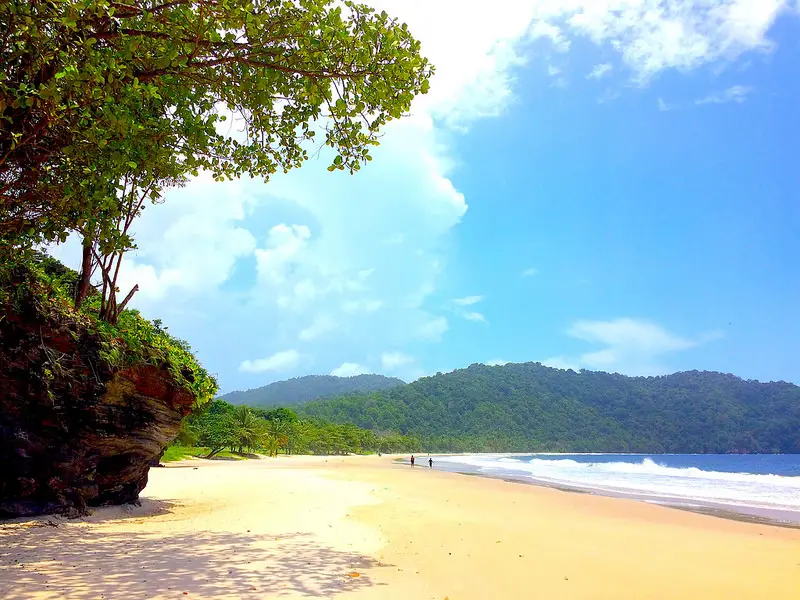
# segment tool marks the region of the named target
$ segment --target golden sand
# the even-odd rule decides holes
[[[593,496],[392,464],[390,457],[292,457],[236,462],[192,460],[151,471],[151,481],[143,495],[142,507],[97,509],[91,517],[71,521],[45,517],[0,525],[0,596],[1,600],[171,598],[248,599],[321,597],[406,600],[605,599],[734,599],[800,600],[800,530],[726,520],[628,500]]]

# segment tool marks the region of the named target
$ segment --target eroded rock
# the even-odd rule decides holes
[[[49,513],[82,514],[90,506],[135,502],[147,482],[148,470],[178,433],[181,419],[189,413],[195,400],[191,393],[178,385],[166,366],[142,364],[118,370],[112,369],[100,356],[100,339],[86,327],[73,323],[66,324],[38,314],[33,306],[18,310],[6,306],[0,322],[0,519]]]

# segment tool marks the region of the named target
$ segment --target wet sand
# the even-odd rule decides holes
[[[97,509],[90,517],[70,521],[48,517],[0,524],[0,597],[7,600],[143,598],[196,598],[231,599],[298,598],[433,599],[464,600],[520,598],[699,599],[703,598],[796,600],[800,589],[800,530],[729,520],[624,499],[603,497],[395,464],[390,457],[293,457],[236,462],[193,460],[151,470],[151,481],[143,495],[142,506]]]
[[[444,470],[464,475],[500,479],[509,482],[550,488],[566,492],[604,496],[615,498],[629,499],[656,504],[676,509],[728,519],[753,523],[800,529],[800,513],[795,512],[736,505],[727,505],[710,502],[690,501],[644,494],[605,492],[587,487],[572,486],[523,476],[487,474],[478,470],[462,470],[462,465],[456,464],[439,463],[446,466]],[[397,458],[397,462],[404,460]]]

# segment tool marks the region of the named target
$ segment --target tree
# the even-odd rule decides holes
[[[270,432],[265,421],[259,418],[247,406],[238,406],[228,417],[229,425],[232,429],[236,447],[239,454],[242,454],[244,450],[250,451],[256,450],[265,445],[270,436]]]
[[[158,199],[165,184],[206,168],[218,179],[243,175],[264,176],[296,167],[309,157],[309,144],[323,131],[324,143],[337,151],[330,168],[357,172],[386,122],[407,112],[414,95],[426,92],[431,69],[407,27],[385,14],[347,0],[132,0],[125,4],[108,0],[4,1],[0,5],[0,217],[0,245],[7,249],[45,240],[64,239],[70,230],[85,235],[85,259],[97,243],[105,256],[132,245],[127,235],[114,236],[129,194]],[[229,136],[220,125],[230,115],[243,130]],[[86,281],[98,258],[92,256],[82,277]]]
[[[193,432],[199,445],[210,447],[208,458],[227,448],[234,452],[263,449],[275,457],[281,450],[287,453],[341,454],[383,451],[388,452],[417,451],[421,446],[416,439],[396,434],[378,433],[349,424],[339,425],[319,419],[299,419],[293,410],[284,408],[268,410],[260,409],[251,409],[245,406],[236,407],[222,400],[215,400],[200,411],[188,417],[186,428]]]
[[[298,420],[297,414],[289,408],[279,407],[280,408],[268,409],[252,409],[257,415],[269,421],[276,421],[288,424],[288,423],[292,423]]]
[[[222,415],[211,415],[206,419],[197,425],[198,430],[197,443],[210,449],[205,458],[211,458],[226,448],[233,449],[237,447],[239,439],[238,439],[230,418]]]

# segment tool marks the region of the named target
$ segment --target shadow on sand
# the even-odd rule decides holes
[[[339,593],[376,585],[364,571],[381,565],[369,557],[320,545],[305,534],[292,533],[260,535],[210,531],[182,532],[168,536],[130,532],[110,532],[78,522],[67,523],[38,519],[0,527],[0,598],[7,600],[26,600],[37,595],[74,600],[170,597],[209,598],[221,597],[260,598],[293,594],[305,597],[332,597]]]

